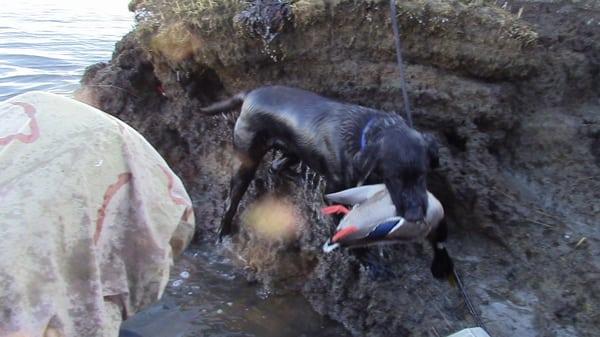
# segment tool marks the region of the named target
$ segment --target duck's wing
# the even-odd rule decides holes
[[[326,199],[331,202],[348,205],[354,205],[359,204],[365,201],[370,198],[377,193],[382,191],[386,191],[386,188],[384,184],[378,184],[374,185],[367,185],[356,187],[325,195]]]

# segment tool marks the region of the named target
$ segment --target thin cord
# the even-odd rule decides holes
[[[400,37],[399,26],[397,19],[396,0],[390,0],[392,26],[395,38],[395,43],[397,58],[398,65],[400,72],[401,87],[404,103],[408,126],[412,127],[413,125],[409,101],[406,86],[405,73],[402,58],[402,49]]]
[[[457,283],[459,289],[467,306],[467,307],[475,321],[477,325],[487,332],[489,335],[489,332],[483,321],[479,315],[477,314],[468,294],[465,289],[464,285],[456,269],[454,269],[454,276]]]

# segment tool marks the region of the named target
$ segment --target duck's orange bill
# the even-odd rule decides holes
[[[358,227],[354,226],[349,226],[337,232],[333,237],[331,241],[334,242],[334,243],[343,238],[358,231],[359,230]]]
[[[349,211],[345,206],[341,205],[332,205],[330,206],[324,207],[321,209],[322,213],[326,215],[337,214],[345,214],[349,213]]]

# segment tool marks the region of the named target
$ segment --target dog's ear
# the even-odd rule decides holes
[[[363,149],[356,153],[353,159],[353,165],[355,176],[358,177],[357,182],[357,186],[361,186],[373,171],[377,165],[380,154],[381,142],[377,142],[369,144]]]
[[[423,138],[425,142],[429,163],[429,168],[433,170],[440,166],[439,157],[439,149],[440,145],[437,139],[433,134],[427,133],[422,133]]]

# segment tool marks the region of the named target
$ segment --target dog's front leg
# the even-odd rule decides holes
[[[238,229],[238,227],[233,225],[233,219],[239,204],[244,194],[255,175],[259,162],[246,159],[246,160],[241,163],[236,172],[232,178],[230,186],[230,193],[225,206],[225,212],[220,225],[219,232],[219,241],[225,236],[234,234]]]
[[[335,193],[353,186],[348,186],[342,181],[338,178],[334,176],[328,176],[330,177],[325,177],[326,184],[325,189],[325,194],[330,194]]]
[[[429,234],[427,238],[431,245],[434,253],[433,260],[431,266],[431,272],[436,279],[448,279],[453,276],[454,267],[453,262],[442,243],[446,241],[448,231],[446,221],[442,220],[434,230],[434,231]]]
[[[293,155],[282,154],[284,155],[279,159],[274,160],[272,163],[270,169],[269,167],[269,172],[274,175],[278,175],[300,162],[300,160],[297,156]]]

